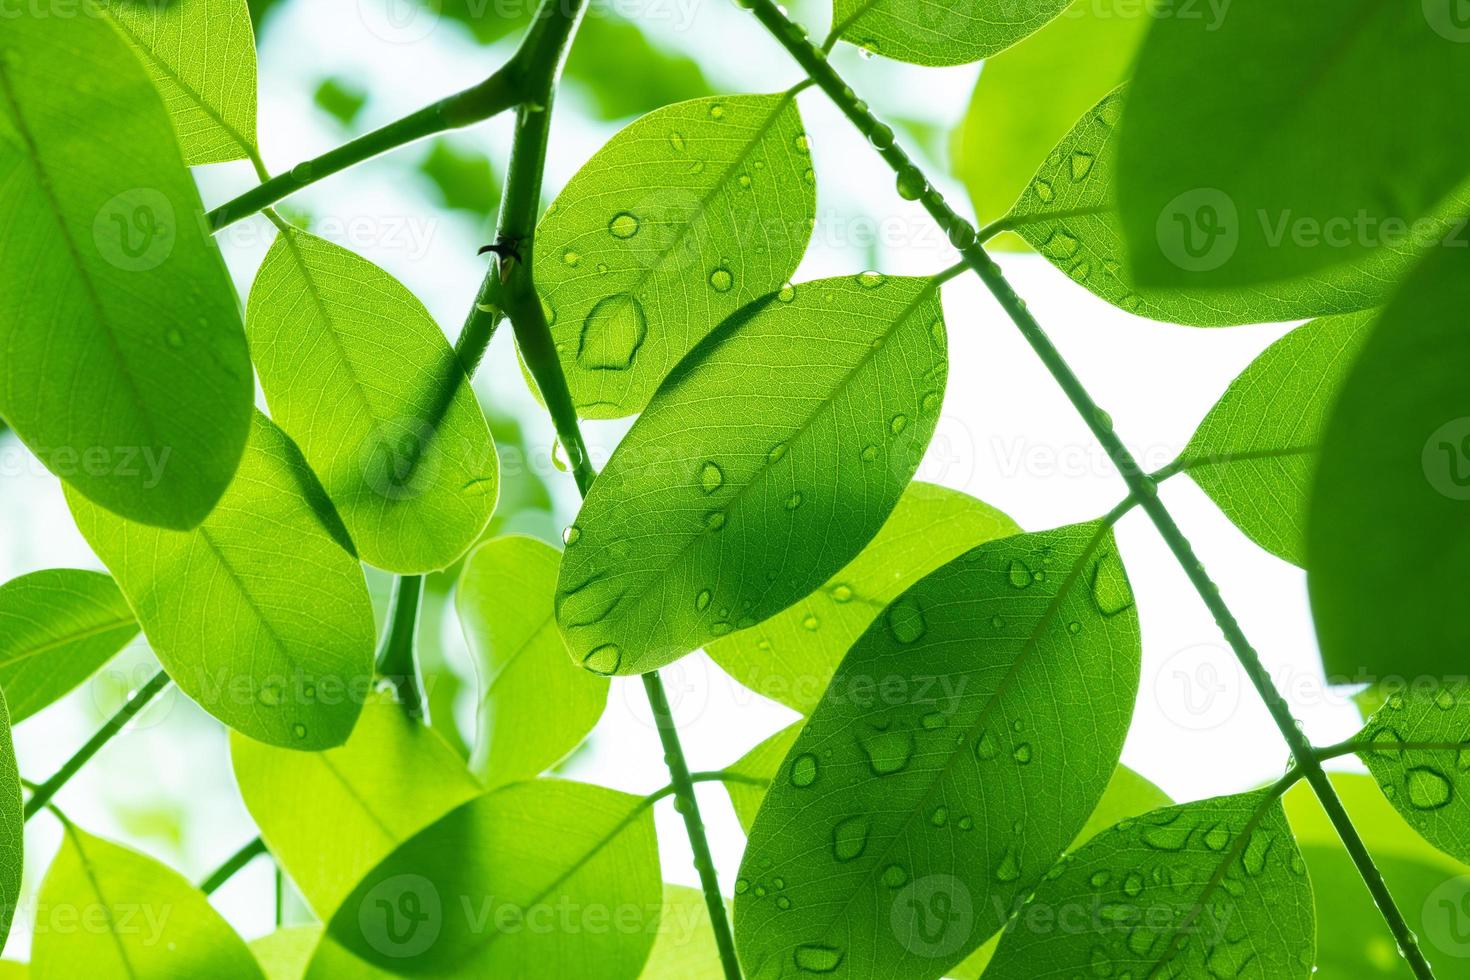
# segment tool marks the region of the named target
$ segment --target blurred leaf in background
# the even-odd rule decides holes
[[[344,126],[351,126],[368,100],[368,92],[354,81],[337,76],[324,78],[319,84],[314,94],[313,99],[316,105]]]
[[[419,164],[418,169],[434,185],[436,202],[445,207],[488,219],[496,213],[500,197],[500,184],[489,157],[463,141],[440,139],[433,142],[431,149]]]

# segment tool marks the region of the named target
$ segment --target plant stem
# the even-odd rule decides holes
[[[501,313],[509,318],[523,359],[541,393],[581,494],[586,495],[596,475],[582,435],[575,408],[533,277],[534,230],[539,207],[554,95],[565,49],[552,62],[542,66],[543,88],[529,91],[518,112],[515,137],[497,231],[497,260],[489,270],[458,344],[462,363],[477,363]],[[736,980],[741,976],[724,903],[690,776],[662,684],[655,672],[642,675],[671,776],[677,809],[683,818],[727,979]],[[580,0],[573,0],[573,19],[580,10]],[[568,40],[575,20],[566,24]],[[549,0],[548,6],[559,8],[558,0]]]
[[[286,172],[269,179],[234,199],[208,213],[206,220],[212,233],[238,222],[314,183],[388,151],[429,136],[482,121],[514,106],[519,98],[518,75],[523,52],[518,51],[511,61],[484,81],[470,88],[438,101],[310,160],[299,163]]]
[[[58,770],[54,775],[38,786],[25,805],[24,818],[27,822],[48,804],[51,799],[89,760],[160,692],[171,682],[167,673],[161,670],[152,677],[74,754]]]
[[[266,846],[263,840],[258,836],[242,847],[200,883],[199,888],[206,895],[211,894],[257,857],[267,852]]]
[[[1330,782],[1309,740],[1298,726],[1287,704],[1183,533],[1158,496],[1156,483],[1142,468],[1113,429],[1110,418],[1098,406],[991,257],[978,242],[975,229],[946,202],[942,194],[925,183],[921,202],[1012,320],[1099,441],[1204,601],[1279,728],[1306,780],[1312,786],[1379,907],[1404,956],[1420,980],[1432,980],[1432,971]],[[790,21],[771,0],[745,0],[763,25],[908,184],[923,173],[893,138],[892,130],[877,119],[797,25]]]
[[[412,718],[427,719],[427,703],[423,695],[423,687],[416,655],[417,630],[423,590],[423,575],[395,577],[383,638],[376,662],[378,675],[393,685],[399,702]]]

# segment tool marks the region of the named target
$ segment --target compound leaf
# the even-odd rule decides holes
[[[1405,236],[1460,185],[1468,173],[1458,105],[1470,94],[1470,33],[1449,2],[1385,3],[1380,0],[1307,0],[1288,4],[1238,3],[1223,17],[1165,17],[1154,21],[1136,62],[1134,89],[1120,136],[1118,197],[1128,246],[1139,282],[1168,287],[1241,286],[1287,279],[1360,259]]]
[[[43,916],[73,913],[68,929],[64,920],[47,922],[35,931],[30,975],[37,980],[73,980],[78,977],[161,978],[210,977],[222,980],[263,980],[263,974],[243,940],[210,905],[208,899],[175,871],[146,855],[91,835],[64,821],[62,846],[41,884],[37,907]]]
[[[476,549],[465,562],[456,591],[456,609],[464,634],[481,674],[476,743],[471,767],[489,786],[537,776],[572,751],[594,727],[605,708],[610,681],[580,669],[572,662],[555,621],[553,602],[560,552],[534,538],[514,536],[490,540]]]
[[[357,957],[398,973],[509,977],[593,977],[632,980],[638,976],[653,944],[662,892],[652,809],[644,799],[586,784],[548,779],[507,785],[463,805],[398,848],[363,880],[329,923],[330,934]]]
[[[1346,377],[1322,437],[1322,449],[1308,509],[1306,551],[1312,609],[1325,665],[1333,677],[1455,676],[1464,672],[1463,650],[1470,648],[1470,618],[1446,613],[1462,604],[1461,584],[1470,577],[1470,545],[1465,512],[1470,503],[1470,394],[1459,368],[1470,359],[1470,331],[1465,330],[1465,311],[1470,301],[1470,250],[1445,248],[1435,251],[1413,271],[1367,338]]]
[[[67,500],[80,532],[113,575],[135,613],[154,652],[182,690],[227,725],[264,742],[304,750],[330,747],[346,741],[362,704],[344,693],[369,684],[373,668],[374,622],[361,565],[344,549],[341,528],[295,445],[265,417],[257,413],[237,476],[209,517],[192,531],[175,531],[134,523],[100,508],[68,488]]]
[[[1435,211],[1414,235],[1388,242],[1384,248],[1352,264],[1322,270],[1314,274],[1244,286],[1181,284],[1166,288],[1142,284],[1125,244],[1116,198],[1119,172],[1117,126],[1124,113],[1126,87],[1114,91],[1088,112],[1055,148],[1003,220],[1003,226],[1021,236],[1047,260],[1093,294],[1119,308],[1156,320],[1192,326],[1218,326],[1285,321],[1359,311],[1381,304],[1424,249],[1440,241],[1451,243],[1463,238],[1467,226],[1460,214],[1470,193],[1461,194]],[[1223,255],[1229,240],[1221,238],[1218,245]]]
[[[583,418],[617,418],[641,411],[673,366],[716,326],[747,303],[780,289],[794,273],[808,242],[815,213],[815,190],[810,152],[793,93],[699,99],[658,109],[622,130],[575,175],[538,225],[535,248],[536,276],[573,396]]]
[[[721,325],[672,373],[595,482],[571,531],[558,585],[556,615],[575,659],[599,674],[634,674],[661,667],[720,635],[754,625],[812,592],[851,560],[883,525],[915,470],[938,418],[948,366],[937,287],[932,280],[869,275],[807,283],[753,305]]]
[[[1314,912],[1306,868],[1277,797],[1270,789],[1165,808],[1109,828],[1054,867],[1018,914],[1021,926],[1006,933],[986,974],[987,980],[1027,980],[1046,975],[1221,976],[1255,975],[1280,980],[1311,977],[1314,959]]]
[[[1304,564],[1306,511],[1323,430],[1338,391],[1372,325],[1373,312],[1317,319],[1288,333],[1265,350],[1230,386],[1205,418],[1173,467],[1188,474],[1244,533],[1264,549],[1294,564]]]
[[[103,7],[121,34],[134,46],[171,115],[187,165],[197,165],[245,158],[255,155],[257,92],[255,37],[246,0],[175,0],[167,3],[125,0]]]
[[[933,573],[904,593],[851,649],[781,767],[756,818],[737,884],[736,940],[751,977],[784,976],[822,966],[849,976],[932,977],[962,960],[1002,924],[990,910],[1009,909],[1032,890],[1093,812],[1114,773],[1136,697],[1141,649],[1132,594],[1108,526],[1094,523],[1010,537],[980,546]],[[963,914],[936,923],[913,916],[943,892]]]
[[[0,585],[0,686],[4,691],[12,725],[20,722],[63,696],[87,678],[135,637],[140,629],[124,597],[110,577],[98,572],[73,569],[47,569],[25,575]]]
[[[401,283],[356,253],[287,226],[272,245],[252,287],[245,321],[252,353],[273,419],[296,441],[337,508],[364,561],[392,572],[419,573],[449,566],[473,544],[490,519],[498,494],[498,461],[488,425],[457,357],[427,310]]]
[[[137,56],[104,18],[32,13],[8,17],[0,39],[0,227],[10,228],[0,278],[0,413],[44,464],[88,498],[133,520],[179,529],[197,526],[224,492],[240,459],[249,429],[253,382],[234,292],[215,246],[196,218],[203,209],[163,105]]]
[[[888,604],[928,573],[984,542],[1019,532],[1019,528],[1008,516],[961,492],[916,482],[907,487],[885,524],[859,555],[814,593],[759,625],[710,643],[707,651],[713,660],[749,689],[808,714],[819,701],[840,659]]]
[[[959,65],[990,57],[1041,28],[1067,6],[1068,0],[1036,0],[1020,4],[1005,0],[935,0],[920,6],[900,0],[834,0],[833,34],[872,53],[910,63],[933,66]]]
[[[313,910],[324,919],[333,913],[366,873],[416,833],[483,791],[451,748],[434,732],[409,718],[401,706],[389,699],[369,699],[350,738],[344,746],[319,753],[282,750],[235,734],[231,743],[231,756],[240,792],[267,845]],[[360,688],[348,696],[363,696]]]

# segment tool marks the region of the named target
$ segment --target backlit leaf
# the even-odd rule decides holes
[[[937,287],[931,280],[868,275],[805,283],[740,312],[704,341],[667,380],[592,486],[569,537],[558,586],[557,617],[575,659],[597,673],[633,674],[660,667],[723,634],[753,626],[815,590],[853,559],[882,526],[911,478],[938,419],[948,367]]]
[[[487,785],[497,785],[538,775],[572,751],[586,737],[601,716],[606,703],[609,681],[578,668],[571,660],[554,618],[553,599],[560,554],[552,547],[529,537],[507,537],[489,541],[475,550],[466,561],[456,591],[456,611],[481,676],[478,727],[472,768]]]
[[[255,38],[246,0],[120,0],[103,7],[121,34],[133,44],[172,116],[187,163],[193,165],[240,159],[255,154],[257,93]]]
[[[1290,3],[1234,3],[1224,17],[1156,17],[1139,55],[1119,148],[1119,200],[1125,233],[1138,281],[1157,286],[1237,286],[1282,280],[1362,258],[1405,236],[1463,182],[1469,169],[1459,107],[1470,91],[1470,31],[1454,3],[1389,3],[1382,0],[1300,0]]]
[[[139,628],[127,603],[113,581],[106,574],[73,569],[47,569],[23,576],[0,585],[0,687],[4,690],[12,724],[18,723],[61,697],[86,679],[137,635]]]
[[[1373,324],[1373,312],[1319,319],[1297,328],[1267,348],[1230,386],[1202,422],[1174,466],[1188,474],[1252,540],[1271,553],[1299,565],[1304,564],[1306,512],[1323,430],[1339,389]]]
[[[386,699],[369,700],[350,739],[340,748],[313,753],[284,750],[237,735],[231,741],[231,756],[242,797],[270,849],[314,911],[323,918],[330,916],[366,873],[410,837],[482,791],[459,758],[436,734],[409,718],[401,706]]]
[[[1008,516],[961,492],[916,482],[906,489],[887,521],[863,551],[819,589],[781,613],[756,626],[709,644],[708,653],[715,662],[750,689],[807,714],[817,705],[839,661],[888,604],[925,575],[981,543],[1020,531]]]
[[[656,934],[662,890],[652,812],[645,800],[599,787],[557,779],[510,784],[465,804],[405,843],[366,877],[329,923],[330,934],[358,957],[400,973],[498,977],[596,977],[607,980],[638,977]]]
[[[812,160],[793,94],[704,98],[658,109],[623,129],[574,176],[537,228],[534,268],[574,399],[583,418],[615,418],[639,412],[677,362],[720,323],[747,303],[778,290],[794,273],[808,243],[816,207]]]
[[[104,18],[15,12],[0,33],[0,227],[10,228],[0,280],[0,413],[49,469],[92,500],[134,520],[180,529],[198,525],[227,487],[246,442],[253,385],[234,292],[216,249],[198,219],[202,206],[162,102],[136,55]]]
[[[1001,51],[1042,27],[1066,7],[1068,0],[1033,0],[1021,4],[1010,0],[936,0],[921,6],[901,0],[834,0],[834,34],[873,53],[905,62],[931,66],[963,64],[976,61]]]
[[[757,816],[736,887],[736,940],[751,977],[783,976],[824,965],[849,977],[931,978],[961,960],[1001,927],[1094,812],[1116,767],[1137,693],[1141,639],[1131,591],[1109,528],[1096,522],[985,543],[928,576],[901,596],[853,647],[783,763]],[[957,914],[932,921],[914,915],[938,902]]]
[[[392,572],[415,573],[446,567],[467,551],[487,524],[498,495],[498,462],[487,423],[457,357],[425,307],[399,282],[359,255],[290,227],[277,236],[252,287],[246,321],[251,350],[273,418],[295,440],[332,499],[364,561]]]
[[[1470,331],[1465,328],[1470,305],[1470,249],[1438,249],[1412,273],[1369,334],[1346,377],[1322,438],[1322,450],[1308,510],[1306,553],[1313,615],[1327,672],[1338,679],[1464,675],[1464,651],[1470,648],[1470,617],[1449,613],[1462,605],[1463,583],[1470,578],[1470,537],[1466,517],[1470,502],[1470,388],[1464,384],[1463,364],[1470,363]]]
[[[61,847],[41,885],[37,905],[39,918],[33,941],[31,975],[36,980],[75,980],[79,978],[167,978],[208,977],[223,980],[260,980],[264,977],[245,943],[210,905],[207,898],[174,870],[136,851],[93,836],[66,822]]]
[[[1279,802],[1269,789],[1166,808],[1108,829],[1055,866],[1019,913],[1018,926],[1006,933],[985,976],[989,980],[1029,980],[1048,975],[1220,977],[1257,976],[1280,980],[1312,976],[1314,933],[1313,898],[1304,863]]]
[[[206,520],[192,531],[175,531],[138,524],[109,513],[68,489],[67,500],[79,529],[127,596],[154,652],[182,690],[227,725],[262,741],[302,750],[330,747],[346,741],[362,705],[346,693],[366,685],[372,675],[374,635],[372,612],[360,564],[343,547],[341,529],[294,444],[264,416],[256,414],[247,451],[234,481]]]

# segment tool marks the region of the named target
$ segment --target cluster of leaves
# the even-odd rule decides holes
[[[557,548],[523,536],[487,536],[501,487],[496,441],[459,358],[420,301],[379,267],[268,212],[278,231],[240,314],[187,167],[257,156],[253,33],[245,0],[179,0],[66,20],[23,13],[0,32],[0,210],[9,261],[0,266],[0,415],[62,483],[76,524],[110,573],[46,569],[0,586],[0,684],[14,725],[81,683],[141,630],[172,682],[228,727],[236,782],[265,844],[316,917],[247,946],[176,871],[69,823],[36,909],[103,909],[97,929],[37,928],[32,976],[705,976],[718,964],[697,895],[663,885],[650,798],[542,776],[583,741],[604,710],[611,676],[645,674],[703,647],[729,674],[804,716],[723,772],[749,841],[734,888],[735,942],[750,977],[1310,976],[1315,967],[1364,976],[1366,919],[1316,913],[1352,872],[1293,781],[1179,806],[1118,763],[1139,687],[1140,624],[1112,515],[1031,533],[980,500],[912,480],[939,416],[949,367],[939,277],[852,276],[791,284],[812,230],[817,172],[793,91],[705,97],[658,107],[613,137],[548,207],[533,241],[534,279],[578,416],[636,419]],[[1201,327],[1305,319],[1237,378],[1163,477],[1186,473],[1263,549],[1307,569],[1327,667],[1341,676],[1424,675],[1437,683],[1390,696],[1354,742],[1382,793],[1345,779],[1372,839],[1391,848],[1391,887],[1418,896],[1470,862],[1470,691],[1447,681],[1468,626],[1445,613],[1470,564],[1463,533],[1470,431],[1456,325],[1468,289],[1455,243],[1465,207],[1452,107],[1470,57],[1454,26],[1410,5],[1242,2],[1221,19],[1145,19],[1111,3],[837,0],[834,37],[920,65],[988,59],[956,155],[998,242],[1034,250],[1104,301],[1147,317]],[[458,569],[454,606],[484,677],[470,761],[373,683],[377,637],[366,569],[408,576]],[[7,725],[0,732],[0,900],[6,928],[19,900],[23,802]],[[361,98],[341,84],[318,92],[320,105],[350,124]],[[1347,220],[1359,230],[1341,245],[1290,230]],[[1367,241],[1391,221],[1416,222],[1413,236]],[[169,910],[141,930],[122,911]]]

